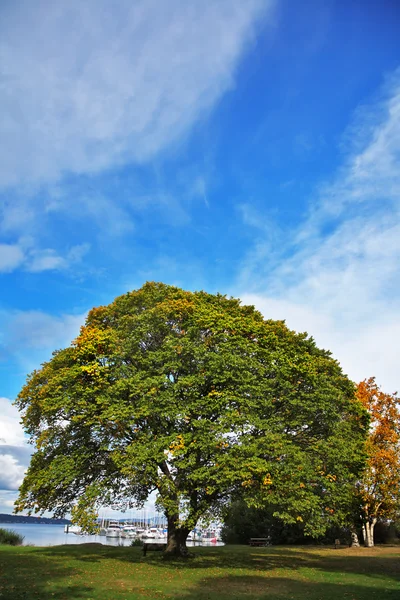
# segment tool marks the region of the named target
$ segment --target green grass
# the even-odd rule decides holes
[[[137,600],[141,599],[216,600],[250,600],[257,599],[280,600],[293,599],[306,600],[400,600],[400,547],[379,547],[370,549],[287,547],[254,548],[234,546],[211,548],[195,548],[193,558],[188,560],[164,561],[159,553],[150,553],[144,559],[139,548],[122,548],[88,544],[42,548],[0,546],[0,600],[78,600]]]

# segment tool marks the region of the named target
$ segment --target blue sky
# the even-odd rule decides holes
[[[238,296],[246,303],[255,304],[267,317],[285,319],[291,328],[311,334],[320,346],[330,349],[354,381],[374,375],[388,393],[400,388],[398,362],[400,271],[400,6],[396,0],[336,0],[295,2],[288,0],[170,0],[167,4],[149,0],[110,2],[105,0],[36,2],[4,0],[0,8],[0,403],[0,511],[9,511],[29,455],[12,401],[25,381],[26,374],[75,337],[88,309],[151,280]]]

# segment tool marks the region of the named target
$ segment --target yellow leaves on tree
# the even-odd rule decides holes
[[[264,486],[268,485],[272,485],[272,479],[270,474],[268,473],[267,473],[262,482]]]
[[[247,488],[245,487],[250,487],[254,484],[254,480],[253,479],[250,479],[242,481],[241,486]]]
[[[182,435],[178,435],[174,441],[170,444],[169,449],[172,454],[176,453],[181,450],[185,449],[185,445],[184,440]]]
[[[81,328],[79,336],[74,340],[73,345],[75,348],[76,356],[84,360],[88,360],[107,354],[115,343],[115,335],[111,329],[102,329],[92,325],[82,326]]]
[[[108,366],[108,356],[115,352],[117,344],[115,333],[111,328],[104,329],[92,324],[90,324],[82,327],[79,336],[74,340],[72,344],[77,362],[80,366],[83,380],[86,384],[90,382],[101,386],[103,381],[106,382]]]

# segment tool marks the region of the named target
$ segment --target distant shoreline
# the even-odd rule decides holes
[[[19,523],[30,524],[62,525],[71,524],[71,521],[67,519],[55,519],[44,517],[35,517],[15,515],[0,514],[0,525],[7,524],[7,525]]]

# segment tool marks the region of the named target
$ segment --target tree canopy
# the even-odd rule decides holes
[[[374,377],[361,382],[357,388],[356,396],[370,414],[370,429],[366,444],[368,457],[365,471],[357,486],[357,494],[359,502],[365,546],[374,546],[374,527],[379,519],[394,520],[400,516],[400,399],[395,395],[384,393],[376,383]]]
[[[16,505],[16,510],[50,511],[60,517],[72,509],[75,520],[89,528],[100,506],[127,508],[142,504],[155,489],[158,494],[157,502],[168,518],[168,552],[184,553],[187,534],[202,516],[217,516],[228,500],[239,493],[252,506],[272,505],[274,514],[288,523],[304,522],[305,532],[324,531],[329,517],[341,514],[364,459],[363,448],[368,419],[360,403],[355,400],[354,386],[328,351],[319,349],[310,337],[290,331],[283,321],[265,320],[253,306],[242,306],[237,299],[200,292],[190,292],[159,283],[147,283],[140,289],[116,298],[110,305],[92,309],[77,339],[67,348],[55,351],[50,361],[30,375],[16,402],[22,412],[24,426],[36,447]]]

